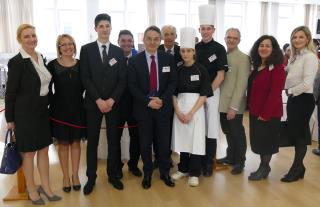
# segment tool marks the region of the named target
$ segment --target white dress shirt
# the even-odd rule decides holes
[[[303,93],[313,93],[313,88],[314,80],[316,73],[318,69],[318,59],[316,55],[312,52],[306,49],[306,48],[302,50],[301,51],[301,52],[295,56],[289,59],[289,62],[287,67],[286,68],[287,72],[288,72],[285,84],[285,89],[288,89],[288,94],[292,94],[293,96],[297,96]]]
[[[101,46],[105,45],[106,46],[106,50],[107,56],[108,54],[110,44],[109,40],[108,42],[104,44],[100,42],[97,40],[97,43],[98,45],[101,58],[102,61],[103,59],[103,54],[102,56],[103,47]]]
[[[37,62],[22,48],[20,48],[20,53],[24,59],[30,59],[36,71],[39,76],[41,83],[40,92],[40,96],[45,96],[48,94],[49,90],[49,84],[51,80],[51,76],[52,77],[50,73],[47,69],[44,64],[43,59],[40,53],[36,52],[36,53],[38,57],[38,62]]]

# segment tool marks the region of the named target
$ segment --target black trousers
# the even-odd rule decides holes
[[[295,141],[295,145],[298,146],[303,146],[310,145],[311,143],[311,139],[306,139],[308,138],[304,135],[306,134],[306,130],[309,126],[309,122],[312,114],[315,107],[315,103],[314,99],[313,94],[307,93],[303,93],[303,94],[293,97],[289,97],[287,103],[287,114],[288,126],[289,136],[293,137]]]
[[[184,152],[181,152],[180,155],[180,161],[178,165],[178,170],[181,172],[185,173],[189,173],[189,176],[192,176],[199,177],[201,173],[201,155],[197,155]]]
[[[228,146],[226,150],[226,155],[227,159],[231,161],[235,164],[237,164],[244,165],[246,158],[245,154],[246,154],[247,145],[246,140],[245,130],[243,126],[243,114],[237,114],[234,119],[230,120],[227,120],[227,114],[225,113],[220,113],[220,119],[221,127],[223,132],[226,136],[226,138]]]
[[[120,120],[118,127],[119,133],[118,131],[119,139],[120,140],[124,129],[123,127],[127,121],[130,139],[129,154],[130,152],[130,159],[128,162],[129,169],[132,169],[137,168],[138,163],[140,156],[140,151],[139,136],[137,122],[132,116],[131,116],[126,119],[124,119]],[[120,163],[121,166],[119,167],[122,167],[122,163]],[[121,157],[121,152],[119,156]]]
[[[204,169],[212,169],[212,163],[214,157],[215,159],[217,147],[217,139],[210,138],[206,137],[206,154],[203,156],[201,156],[201,161],[203,170]]]
[[[102,119],[104,114],[105,115],[107,130],[106,128],[107,134],[108,151],[107,162],[107,174],[111,179],[114,178],[119,168],[120,159],[120,142],[117,125],[119,123],[118,118],[118,112],[116,107],[111,111],[105,114],[101,113],[98,109],[94,110],[87,110],[86,116],[87,118],[87,167],[86,174],[88,178],[88,182],[94,182],[97,176],[96,172],[97,170],[97,150],[99,142],[99,137]]]
[[[140,145],[140,151],[144,166],[143,168],[144,176],[151,176],[153,172],[152,151],[152,143],[154,142],[157,149],[157,157],[159,165],[160,174],[165,175],[169,174],[170,166],[170,117],[168,116],[164,116],[156,111],[152,111],[151,113],[147,115],[146,119],[142,120],[138,120],[139,137]]]

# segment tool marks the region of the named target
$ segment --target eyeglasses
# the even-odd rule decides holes
[[[74,44],[72,43],[67,43],[63,44],[60,44],[59,47],[65,47],[70,46],[74,46]]]

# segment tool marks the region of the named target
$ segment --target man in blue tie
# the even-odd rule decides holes
[[[173,56],[162,51],[158,51],[161,38],[161,33],[159,28],[155,26],[150,26],[145,30],[143,40],[145,47],[144,51],[129,59],[128,77],[129,89],[133,97],[133,114],[138,123],[141,155],[144,165],[143,169],[144,173],[144,177],[142,182],[142,186],[145,190],[151,187],[151,180],[153,171],[152,156],[152,143],[156,141],[158,154],[160,177],[167,186],[173,187],[174,185],[169,175],[170,165],[170,120],[172,109],[172,96],[176,86],[176,82],[177,74]]]

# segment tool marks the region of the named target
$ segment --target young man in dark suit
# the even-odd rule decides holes
[[[117,176],[120,162],[120,142],[117,129],[118,119],[118,102],[123,92],[126,85],[126,73],[124,64],[125,62],[122,50],[109,42],[109,38],[111,30],[111,17],[107,14],[98,14],[95,19],[95,30],[98,35],[98,40],[81,47],[80,58],[80,68],[82,80],[86,91],[84,103],[86,109],[87,125],[87,169],[86,173],[88,180],[84,188],[84,194],[87,195],[91,193],[95,184],[97,165],[97,149],[99,142],[99,135],[102,119],[105,114],[107,129],[108,148],[107,169],[108,180],[116,189],[123,190],[123,184]]]
[[[151,187],[151,179],[153,171],[152,156],[152,145],[153,141],[157,142],[158,159],[161,178],[167,186],[173,187],[174,185],[169,175],[170,165],[170,119],[172,111],[172,95],[176,87],[177,74],[173,56],[164,52],[158,50],[161,38],[161,33],[159,28],[155,26],[150,26],[145,30],[143,40],[145,47],[144,51],[129,59],[128,79],[129,83],[129,89],[133,96],[133,116],[137,119],[138,123],[141,155],[144,165],[143,169],[144,173],[144,177],[142,182],[142,186],[145,190]]]

